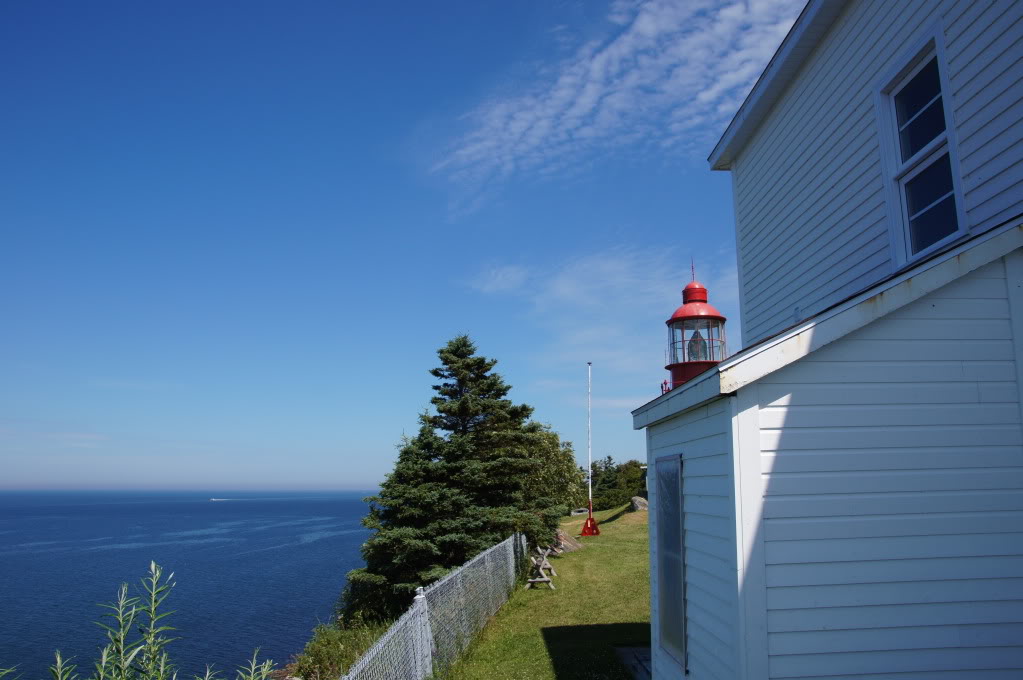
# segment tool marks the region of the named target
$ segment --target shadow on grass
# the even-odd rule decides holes
[[[602,520],[598,520],[598,525],[607,524],[615,521],[619,519],[625,515],[630,512],[630,507],[631,506],[627,505],[610,516]]]
[[[547,627],[541,630],[557,680],[630,679],[630,674],[619,662],[614,647],[641,647],[650,645],[650,623],[644,622]]]

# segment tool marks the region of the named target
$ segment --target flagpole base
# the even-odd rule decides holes
[[[597,523],[593,516],[593,509],[592,498],[589,502],[589,511],[587,520],[584,523],[581,535],[584,536],[598,536],[600,533]]]

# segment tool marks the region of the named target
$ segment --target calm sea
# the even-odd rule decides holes
[[[202,672],[207,662],[231,677],[236,666],[246,661],[257,646],[262,656],[283,663],[302,648],[316,622],[329,619],[347,571],[362,564],[359,547],[369,534],[358,522],[367,510],[361,498],[369,492],[321,493],[215,493],[211,493],[45,492],[0,493],[0,668],[17,664],[25,680],[43,680],[55,649],[74,657],[85,677],[105,640],[102,629],[93,624],[105,611],[96,604],[111,602],[120,583],[138,584],[152,559],[175,575],[176,585],[167,603],[175,612],[168,622],[179,630],[168,650],[183,679]]]

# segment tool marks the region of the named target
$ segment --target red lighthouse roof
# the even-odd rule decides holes
[[[725,317],[714,307],[707,303],[708,296],[706,288],[695,280],[683,288],[683,305],[678,307],[666,323],[670,324],[674,321],[686,318],[714,318],[724,321]]]

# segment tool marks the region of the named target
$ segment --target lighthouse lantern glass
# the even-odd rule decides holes
[[[722,320],[709,318],[680,319],[670,325],[670,347],[669,354],[670,364],[700,361],[722,361],[725,357],[725,347],[724,324]]]

